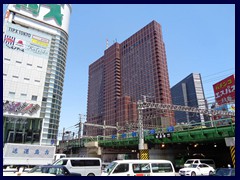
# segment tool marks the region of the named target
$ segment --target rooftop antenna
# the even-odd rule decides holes
[[[108,39],[106,39],[106,49],[108,49]]]

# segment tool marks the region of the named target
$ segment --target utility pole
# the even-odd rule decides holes
[[[152,97],[150,96],[142,95],[143,97],[143,102],[140,99],[137,104],[138,108],[138,120],[139,136],[139,146],[138,144],[139,150],[144,150],[144,137],[143,122],[143,103],[145,103],[147,102],[147,97]]]
[[[144,150],[144,138],[143,123],[143,113],[142,111],[143,109],[141,105],[143,104],[143,102],[139,100],[138,103],[138,119],[139,135],[139,146],[138,144],[139,150]]]
[[[105,133],[106,125],[106,121],[104,119],[103,124],[103,135],[105,139]]]
[[[62,139],[61,152],[62,153],[63,153],[64,147],[65,143],[64,145],[64,140],[65,128],[63,128]]]
[[[80,142],[82,130],[82,114],[79,114],[79,126],[78,135],[79,145],[80,147]]]

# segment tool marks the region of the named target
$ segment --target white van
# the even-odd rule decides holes
[[[66,156],[66,154],[60,154],[56,153],[58,154],[54,154],[54,158],[53,162],[54,162],[59,159],[61,158],[65,158]]]
[[[102,167],[102,163],[100,158],[88,157],[69,157],[65,158],[62,158],[54,162],[53,165],[63,165],[67,167],[67,168],[70,172],[79,173],[83,176],[99,176],[101,175]]]
[[[207,164],[211,166],[215,169],[216,168],[215,163],[213,159],[189,159],[184,163],[184,167],[188,167],[192,164],[198,164],[203,163]]]
[[[104,176],[175,176],[175,170],[173,165],[171,161],[167,160],[118,160],[111,162],[104,170],[101,175]]]

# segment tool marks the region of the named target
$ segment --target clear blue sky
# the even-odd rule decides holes
[[[106,39],[108,39],[110,47],[115,40],[120,43],[132,35],[153,20],[161,24],[163,33],[163,39],[165,43],[170,83],[171,87],[193,72],[201,73],[205,92],[205,97],[212,102],[213,90],[212,85],[222,79],[234,73],[235,73],[235,5],[230,5],[224,4],[220,5],[214,4],[205,4],[192,5],[180,4],[176,5],[172,4],[132,4],[111,5],[105,4],[73,4],[69,32],[69,42],[66,67],[59,133],[61,133],[64,126],[68,130],[77,132],[77,129],[72,127],[79,121],[79,114],[86,115],[87,107],[88,75],[88,69],[89,65],[102,56],[106,47]]]

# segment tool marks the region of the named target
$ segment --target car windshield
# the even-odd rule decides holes
[[[190,167],[195,168],[199,165],[196,164],[191,164]]]
[[[28,170],[29,173],[42,172],[42,168],[40,166],[37,166],[33,167],[29,172]]]
[[[194,161],[195,160],[187,160],[185,164],[192,164]]]
[[[226,169],[222,168],[221,169],[217,169],[216,171],[216,175],[223,176],[229,176],[231,172],[231,169],[227,169],[226,167]]]
[[[106,173],[110,173],[114,168],[117,164],[116,162],[111,162],[104,170],[103,172]]]

